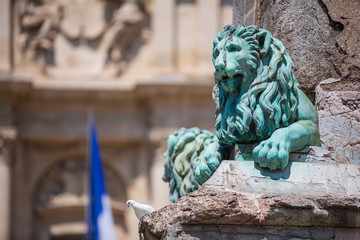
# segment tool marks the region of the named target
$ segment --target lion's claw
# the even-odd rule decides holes
[[[288,164],[289,159],[290,145],[291,144],[287,139],[287,132],[283,129],[279,129],[277,133],[275,133],[268,139],[261,142],[253,151],[253,155],[254,161],[258,163],[261,167],[265,167],[271,170],[281,170],[285,168]]]
[[[194,173],[195,180],[201,185],[207,181],[212,175],[216,170],[220,164],[221,159],[221,155],[218,150],[219,146],[218,143],[213,143],[209,145],[208,145],[204,152],[200,157],[198,162],[197,163]]]

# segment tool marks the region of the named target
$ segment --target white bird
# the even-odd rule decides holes
[[[126,202],[126,206],[127,208],[132,207],[134,210],[135,214],[139,220],[144,216],[144,215],[152,213],[154,210],[155,212],[154,208],[148,205],[144,204],[137,203],[137,202],[133,200],[129,200]]]

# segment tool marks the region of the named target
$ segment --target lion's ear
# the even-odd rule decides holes
[[[259,44],[260,54],[263,56],[267,54],[269,50],[271,43],[272,36],[270,32],[265,30],[260,29],[262,30],[256,34],[256,40],[257,40]]]

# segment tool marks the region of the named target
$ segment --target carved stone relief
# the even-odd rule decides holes
[[[135,55],[146,39],[144,32],[147,31],[148,17],[144,0],[129,0],[117,1],[107,0],[103,1],[99,0],[57,0],[53,1],[45,0],[27,0],[24,5],[18,4],[20,34],[18,43],[22,54],[29,61],[36,60],[42,72],[54,76],[98,76],[102,74],[109,76],[118,76],[123,72],[127,64]]]
[[[45,174],[38,185],[35,195],[35,209],[41,209],[55,207],[60,207],[84,205],[86,203],[87,195],[86,189],[88,177],[86,163],[76,158],[71,158],[59,163]],[[108,192],[113,202],[126,202],[125,188],[122,188],[122,182],[113,170],[104,165],[105,178]]]

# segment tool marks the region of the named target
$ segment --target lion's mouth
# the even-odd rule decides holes
[[[222,81],[230,80],[234,79],[241,80],[243,78],[244,74],[244,72],[243,71],[239,69],[231,70],[229,68],[229,71],[226,71],[222,72],[222,77],[219,73],[220,76],[219,76]]]
[[[239,80],[241,80],[243,78],[243,74],[240,72],[239,72],[235,74],[228,76],[230,75],[224,75],[221,80],[223,81],[232,80],[236,80],[234,79]]]
[[[242,73],[238,73],[232,76],[224,75],[220,81],[221,84],[225,90],[231,91],[239,88],[240,85],[241,87],[241,83],[243,78],[243,74]]]

